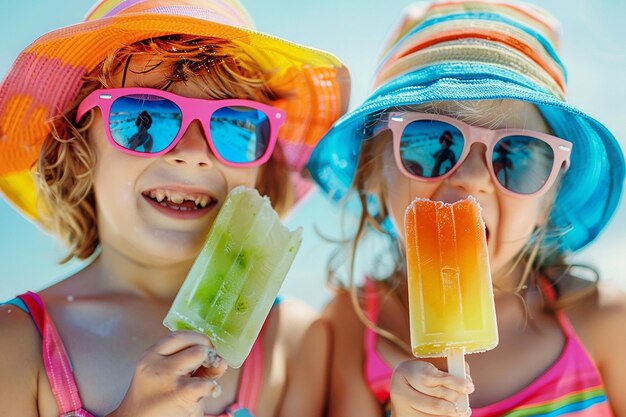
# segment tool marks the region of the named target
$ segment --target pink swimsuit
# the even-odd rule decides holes
[[[606,396],[603,383],[597,367],[577,336],[571,324],[564,313],[557,311],[556,316],[566,338],[565,345],[558,359],[539,377],[528,386],[510,397],[482,408],[472,408],[472,417],[481,417],[509,416],[513,417],[531,416],[554,417],[558,416],[595,417],[613,416],[611,409]],[[389,416],[390,383],[393,370],[378,353],[376,347],[376,333],[365,327],[365,377],[368,385]],[[374,284],[369,278],[366,282],[366,316],[374,323],[378,322],[379,302]]]
[[[84,409],[80,398],[67,353],[55,326],[46,310],[42,300],[36,293],[28,292],[9,302],[29,313],[42,336],[42,351],[45,368],[50,384],[60,412],[60,417],[92,417],[94,416]],[[237,401],[226,409],[219,417],[253,417],[256,408],[262,381],[263,361],[263,355],[261,337],[258,337],[249,356],[244,363],[242,368]]]

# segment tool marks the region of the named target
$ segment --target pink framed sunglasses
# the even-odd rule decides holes
[[[90,110],[96,107],[100,108],[104,121],[106,136],[114,147],[126,153],[138,156],[153,157],[165,154],[175,147],[181,139],[193,120],[200,120],[209,148],[218,160],[225,165],[241,167],[262,165],[269,159],[275,147],[280,126],[285,122],[285,112],[271,106],[251,100],[235,99],[211,100],[186,97],[158,89],[138,88],[99,89],[88,95],[79,105],[76,117],[77,122]]]
[[[414,112],[393,112],[388,114],[387,126],[393,135],[394,159],[401,172],[411,178],[427,182],[441,181],[454,173],[465,159],[474,143],[483,143],[486,147],[486,160],[489,172],[494,182],[504,193],[518,197],[532,196],[544,193],[554,182],[560,169],[568,169],[572,143],[562,139],[545,133],[522,129],[500,129],[494,130],[472,126],[452,117]]]

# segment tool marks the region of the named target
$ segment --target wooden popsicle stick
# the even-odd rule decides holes
[[[452,375],[465,379],[466,377],[464,355],[464,348],[447,348],[447,358],[448,372]],[[469,401],[467,393],[456,402],[457,411],[461,414],[465,414],[469,408]]]

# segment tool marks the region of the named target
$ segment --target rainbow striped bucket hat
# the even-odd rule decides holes
[[[616,209],[622,190],[625,171],[623,154],[615,137],[600,123],[565,101],[566,70],[558,54],[559,23],[543,10],[529,4],[483,0],[443,0],[424,5],[416,4],[408,8],[400,23],[391,34],[374,78],[373,93],[357,108],[340,119],[318,144],[307,166],[316,181],[336,202],[348,194],[355,171],[361,142],[369,137],[368,121],[386,108],[438,101],[456,100],[514,99],[534,103],[556,135],[574,143],[570,167],[563,179],[551,217],[551,222],[560,232],[553,243],[564,253],[576,251],[592,241],[606,225]]]
[[[278,136],[289,167],[294,171],[300,171],[306,163],[315,145],[332,124],[347,110],[350,82],[348,70],[341,61],[331,54],[294,43],[256,31],[250,17],[238,0],[100,0],[81,23],[50,32],[40,37],[20,53],[0,86],[0,190],[20,212],[35,221],[39,220],[32,170],[44,140],[50,132],[49,120],[58,115],[73,101],[82,85],[82,78],[118,48],[146,39],[173,34],[184,34],[228,39],[243,49],[272,75],[269,84],[290,92],[287,97],[272,104],[285,110],[288,116]]]

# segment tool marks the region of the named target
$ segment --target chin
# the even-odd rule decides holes
[[[165,232],[161,231],[157,233],[147,234],[143,234],[138,231],[132,239],[124,239],[124,242],[109,242],[109,245],[124,253],[135,262],[147,266],[166,266],[180,263],[193,261],[198,254],[204,241],[205,235],[203,234],[186,232]]]
[[[152,258],[157,258],[162,263],[173,263],[189,261],[194,259],[199,253],[203,243],[203,240],[173,240],[167,240],[165,244],[149,245],[148,252]]]

